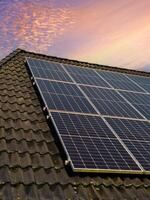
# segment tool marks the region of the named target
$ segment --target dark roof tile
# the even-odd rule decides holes
[[[38,186],[38,191],[37,191],[39,195],[40,200],[41,199],[48,200],[50,199],[52,200],[56,199],[52,197],[54,197],[52,194],[48,184],[44,184],[46,185]]]
[[[7,151],[7,147],[5,139],[0,139],[0,152]]]
[[[8,167],[6,166],[2,166],[4,167],[0,167],[0,185],[2,184],[6,184],[4,183],[10,182],[10,171]]]
[[[36,154],[31,154],[30,156],[33,169],[40,168],[49,168],[53,167],[53,163],[49,154],[44,154],[42,155],[38,153],[34,153]]]
[[[9,162],[9,157],[7,152],[5,151],[1,151],[0,154],[0,168],[7,165],[7,167],[10,163]]]

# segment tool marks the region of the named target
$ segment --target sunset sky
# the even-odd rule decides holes
[[[70,0],[0,0],[0,58],[2,58],[16,48],[22,48],[30,51],[39,52],[45,54],[63,57],[101,64],[116,66],[141,70],[150,71],[150,0]]]

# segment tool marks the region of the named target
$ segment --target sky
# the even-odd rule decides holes
[[[17,48],[22,48],[27,50],[49,55],[67,58],[89,62],[95,63],[139,70],[150,71],[150,0],[41,0],[0,0],[0,59],[4,57]]]

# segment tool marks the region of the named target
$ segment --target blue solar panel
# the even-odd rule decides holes
[[[133,75],[125,75],[128,77],[132,80],[136,82],[138,84],[150,84],[150,77],[143,76]]]
[[[109,119],[108,117],[107,121],[119,136],[125,144],[127,147],[139,162],[145,170],[146,170],[150,171],[150,126],[149,122],[145,121],[139,121],[123,119]]]
[[[139,104],[143,105],[141,104],[146,105],[150,105],[150,95],[146,94],[135,93],[131,92],[121,92],[123,91],[119,92],[129,101],[134,104]]]
[[[103,79],[92,69],[86,69],[82,68],[69,65],[64,65],[65,68],[69,73],[75,81],[76,83],[88,85],[94,85],[102,87],[106,87],[111,88],[111,86]]]
[[[150,120],[150,105],[145,105],[133,104],[136,109],[147,119]]]
[[[127,77],[125,74],[115,72],[103,71],[97,70],[97,71],[101,77],[103,77],[113,88],[118,89],[130,91],[143,92],[145,91],[135,83],[128,78]]]
[[[131,103],[132,103],[133,106],[144,116],[148,119],[150,119],[150,95],[148,94],[143,94],[128,92],[119,92]]]
[[[54,93],[57,94],[63,94],[73,96],[84,97],[84,96],[77,86],[74,84],[67,83],[63,82],[58,82],[47,80],[37,79],[37,83],[42,91],[42,92],[46,92],[54,94]]]
[[[135,82],[137,84],[142,88],[143,88],[144,91],[150,93],[150,77],[139,76],[135,75],[128,75],[128,78]]]
[[[145,171],[150,171],[150,141],[146,142],[137,140],[133,141],[135,140],[125,140],[124,142],[128,148],[133,154],[137,159],[143,167]]]
[[[125,101],[118,93],[117,91],[110,89],[105,89],[92,87],[86,86],[81,86],[82,89],[85,93],[90,99],[93,104],[95,105],[98,110],[102,115],[117,116],[135,118],[143,118],[134,108],[130,106],[130,104]]]
[[[116,119],[106,118],[109,123],[111,126],[119,136],[122,140],[137,140],[150,141],[150,127],[149,122],[145,121],[134,120],[126,119]],[[141,133],[142,131],[142,135]]]
[[[121,102],[125,102],[125,101],[117,92],[117,91],[111,89],[107,89],[95,87],[85,86],[81,86],[82,89],[86,94],[89,98],[93,98],[97,99],[113,101]]]
[[[72,82],[72,80],[70,78],[59,63],[45,61],[31,58],[27,58],[28,65],[30,66],[30,69],[32,73],[35,77],[48,79],[52,80],[65,81]]]
[[[127,82],[130,80],[124,75],[126,74],[111,71],[97,70],[96,70],[98,74],[101,74],[99,75],[103,77],[107,80],[113,80],[111,81],[116,80],[122,82]]]
[[[129,82],[130,81],[126,82],[124,81],[120,82],[122,81],[112,80],[114,81],[110,80],[108,82],[114,87],[112,88],[118,89],[125,90],[129,91],[128,90],[130,91],[143,92],[143,90],[133,83]]]
[[[99,170],[97,169],[110,170],[125,170],[123,171],[130,170],[140,170],[139,168],[128,153],[116,138],[111,131],[100,117],[94,116],[87,116],[79,115],[64,113],[60,113],[52,112],[52,117],[59,131],[59,136],[63,141],[71,162],[75,171],[80,169]]]
[[[65,64],[64,67],[68,70],[70,74],[75,74],[85,76],[96,76],[96,74],[94,70],[92,69],[80,67],[74,66],[73,65],[69,65]]]
[[[140,85],[146,92],[150,93],[150,84],[142,84]]]
[[[43,97],[45,102],[48,109],[53,110],[59,110],[86,113],[96,113],[94,109],[83,95],[76,85],[72,84],[45,80],[37,79],[36,80],[37,85],[39,88],[39,90]]]

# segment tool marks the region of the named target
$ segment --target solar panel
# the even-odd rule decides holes
[[[143,91],[150,93],[150,78],[148,77],[139,76],[135,75],[128,75],[129,78],[135,82],[142,88],[145,90]]]
[[[137,104],[150,105],[150,95],[146,94],[142,94],[129,92],[119,92],[127,99],[129,99],[127,100],[134,104]]]
[[[150,141],[147,142],[139,141],[140,140],[132,141],[133,140],[129,141],[127,140],[123,142],[126,144],[126,145],[137,159],[146,171],[150,172]]]
[[[107,80],[116,80],[122,82],[122,81],[127,82],[130,80],[122,73],[115,72],[111,71],[100,70],[96,70],[98,74],[99,72],[100,76],[102,76]]]
[[[138,84],[150,84],[150,78],[145,76],[131,75],[125,75],[127,76]]]
[[[75,81],[76,83],[81,84],[90,85],[94,85],[98,86],[111,88],[111,86],[102,78],[92,69],[86,69],[82,68],[69,65],[64,65],[64,66]]]
[[[129,119],[121,119],[117,118],[117,119],[106,118],[106,119],[109,123],[111,126],[122,140],[137,140],[150,141],[150,125],[148,121],[131,120]],[[141,133],[142,131],[142,135]]]
[[[91,101],[96,107],[102,115],[117,116],[125,117],[138,118],[143,118],[133,107],[119,95],[117,91],[110,89],[105,89],[93,87],[85,86],[81,86],[82,89],[88,97],[89,97]]]
[[[123,173],[150,173],[150,163],[149,156],[150,152],[149,145],[150,142],[149,125],[150,112],[148,111],[150,106],[150,97],[135,80],[133,80],[127,75],[115,72],[110,72],[86,68],[78,67],[29,58],[27,58],[28,66],[38,90],[47,109],[56,130],[58,136],[66,153],[66,156],[73,170],[77,172],[100,172]],[[141,78],[139,82],[149,85]]]
[[[45,61],[37,59],[29,58],[27,58],[28,65],[30,66],[30,71],[31,69],[32,75],[33,73],[35,77],[46,79],[54,80],[65,81],[72,82],[72,80],[70,78],[59,63]]]
[[[119,136],[125,144],[127,147],[139,162],[145,170],[150,171],[150,125],[148,121],[139,121],[123,119],[109,119],[108,117],[107,121]]]
[[[104,71],[97,70],[98,74],[106,80],[113,88],[118,89],[130,91],[143,92],[145,91],[137,84],[132,81],[128,78],[127,77],[127,76],[121,73],[114,72]]]
[[[150,93],[150,84],[140,84],[140,85],[143,89],[149,93]]]
[[[133,170],[137,171],[140,170],[139,168],[128,153],[116,138],[100,117],[94,116],[87,116],[64,113],[51,112],[51,114],[56,126],[59,131],[59,137],[61,137],[68,155],[69,155],[71,163],[75,172],[81,169],[84,170],[88,169],[92,171],[101,170],[115,170],[121,170],[128,171]]]
[[[60,82],[56,82],[47,80],[36,79],[36,82],[39,88],[39,90],[43,97],[45,101],[46,105],[49,110],[60,110],[85,113],[96,113],[94,109],[83,95],[76,85],[67,83]]]
[[[130,102],[131,102],[134,107],[144,116],[146,117],[144,118],[150,119],[150,95],[148,94],[142,94],[127,92],[119,92]]]

